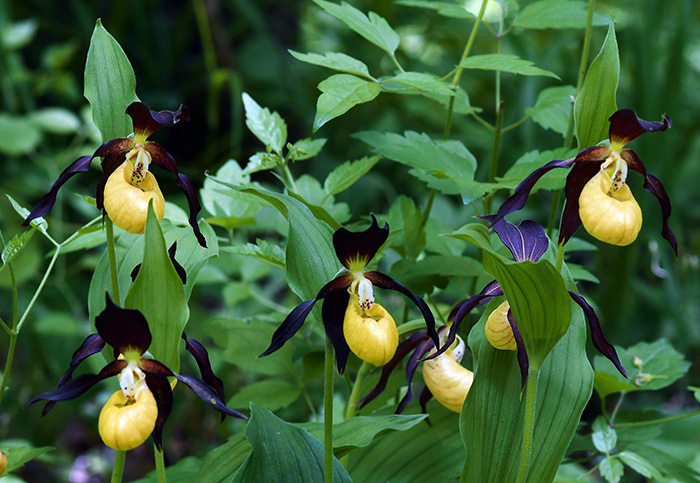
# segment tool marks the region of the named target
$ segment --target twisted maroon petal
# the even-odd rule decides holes
[[[181,104],[177,111],[152,111],[146,103],[138,102],[134,102],[127,107],[126,112],[132,119],[134,128],[134,135],[139,136],[148,137],[163,126],[171,126],[181,121],[189,120],[189,112],[187,108]]]
[[[567,176],[565,188],[566,204],[562,216],[558,244],[566,244],[582,224],[579,213],[579,200],[581,192],[588,181],[596,175],[600,168],[602,161],[588,161],[590,162],[576,163]]]
[[[662,121],[658,122],[653,122],[645,121],[637,117],[635,112],[630,109],[622,109],[614,113],[609,119],[610,123],[609,134],[611,145],[624,146],[645,132],[654,132],[663,131],[671,127],[672,123],[671,119],[665,114],[662,117]]]

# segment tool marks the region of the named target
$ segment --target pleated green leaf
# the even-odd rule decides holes
[[[518,263],[503,260],[489,252],[484,252],[484,269],[497,279],[506,296],[523,339],[531,366],[539,367],[559,340],[567,331],[571,317],[571,300],[562,277],[548,260],[543,259],[535,263],[527,261]]]
[[[147,319],[152,336],[152,342],[149,350],[155,359],[163,363],[175,372],[179,372],[179,348],[181,337],[189,316],[189,312],[183,284],[170,259],[160,224],[150,203],[146,226],[143,262],[136,278],[124,301],[124,307],[139,310]]]
[[[284,421],[265,408],[251,404],[251,418],[246,431],[247,436],[252,448],[252,453],[243,464],[233,481],[237,483],[283,482],[288,483],[319,482],[324,480],[324,448],[322,443],[313,437],[306,431]],[[335,457],[333,463],[333,481],[339,483],[352,481],[345,469]]]
[[[136,80],[134,72],[126,55],[119,44],[103,26],[98,18],[91,40],[86,62],[84,80],[84,95],[90,102],[93,120],[102,134],[103,141],[124,137],[133,131],[131,119],[125,113],[127,107],[133,102],[138,100],[136,93]]]
[[[614,27],[614,23],[610,23],[607,35],[599,53],[593,61],[587,72],[581,91],[576,99],[574,108],[576,132],[579,149],[591,147],[608,138],[609,123],[608,118],[617,110],[616,101],[616,92],[619,80],[619,74],[620,66],[618,49]]]

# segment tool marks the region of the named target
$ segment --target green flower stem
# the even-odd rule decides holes
[[[554,227],[562,190],[558,189],[559,190],[555,190],[550,211],[547,227],[547,236],[551,239],[553,233]]]
[[[502,131],[503,109],[503,102],[500,100],[496,115],[496,123],[495,127],[489,176],[489,183],[494,183],[497,174],[498,166],[498,160],[500,141]],[[484,199],[484,213],[491,213],[491,206],[492,198],[489,196]]]
[[[157,449],[154,444],[154,455],[156,468],[157,480],[158,483],[165,483],[166,481],[165,467],[164,458],[164,452]]]
[[[110,269],[112,288],[112,297],[117,305],[121,305],[121,301],[119,287],[118,274],[116,264],[116,254],[114,237],[113,222],[109,217],[105,217],[105,221],[107,238],[107,246]]]
[[[17,328],[18,320],[18,293],[16,279],[12,262],[7,262],[10,273],[13,296],[13,316],[12,329],[9,331],[10,339],[5,367],[0,388],[0,403],[1,405],[4,394],[8,382],[14,356],[18,334]],[[6,244],[1,232],[0,233],[0,241],[4,250]],[[9,329],[3,321],[3,325],[6,329]]]
[[[289,184],[289,188],[292,192],[297,193],[297,190],[295,182],[291,172],[288,166],[288,163],[285,162],[283,166],[283,172],[287,181]]]
[[[359,397],[363,382],[366,375],[372,367],[370,363],[363,361],[357,373],[349,399],[347,405],[346,414],[345,416],[346,420],[354,417],[357,411],[357,407],[356,403]]]
[[[460,64],[467,58],[474,43],[480,24],[485,12],[489,0],[482,0],[482,4],[476,19],[468,40],[459,63]],[[454,107],[455,96],[451,96],[448,102],[448,109],[443,134],[443,139],[448,139],[450,134],[452,115]],[[451,89],[456,91],[460,81],[463,70],[463,67],[456,67],[451,85]]]
[[[334,348],[330,340],[326,337],[324,365],[324,458],[325,462],[324,483],[332,483],[333,479],[333,403],[334,381],[334,365],[335,355]]]
[[[623,423],[615,424],[614,427],[617,428],[624,428],[641,427],[661,424],[700,415],[700,409],[691,412],[669,417],[652,420],[636,422]]]
[[[565,250],[564,246],[564,242],[562,242],[558,245],[557,249],[556,266],[555,266],[557,271],[561,271],[561,270],[563,263],[564,254]]]
[[[526,389],[526,403],[521,456],[516,483],[524,483],[528,473],[533,441],[537,391],[539,376],[539,367],[531,364]]]
[[[621,407],[627,393],[624,391],[622,391],[615,406],[611,415],[609,419],[609,423],[611,427],[614,425],[614,421],[617,414],[620,408]]]
[[[121,450],[117,450],[115,454],[115,458],[111,480],[111,483],[121,483],[123,475],[124,466],[126,454],[126,451]]]

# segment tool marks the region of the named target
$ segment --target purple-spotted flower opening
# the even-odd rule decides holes
[[[671,212],[670,200],[661,182],[647,171],[641,159],[633,150],[623,147],[644,133],[663,131],[671,127],[671,119],[664,115],[660,122],[650,122],[639,119],[632,109],[622,109],[610,116],[609,145],[601,145],[581,150],[574,159],[553,161],[534,171],[516,187],[513,195],[506,199],[492,219],[492,224],[523,207],[531,190],[540,178],[554,168],[571,168],[566,180],[565,191],[566,203],[562,217],[558,244],[565,244],[582,224],[591,235],[607,243],[624,246],[634,242],[641,227],[642,213],[626,182],[628,170],[638,171],[645,178],[644,189],[656,197],[660,205],[662,218],[662,234],[677,255],[677,241],[668,224]]]
[[[103,158],[101,164],[103,172],[96,189],[96,202],[98,210],[103,210],[118,226],[135,233],[143,232],[144,218],[134,226],[129,206],[124,207],[119,198],[127,196],[133,197],[132,203],[141,203],[142,210],[147,209],[149,199],[153,198],[154,207],[159,218],[163,218],[163,198],[157,183],[149,170],[151,162],[177,176],[177,184],[187,197],[190,213],[189,222],[200,245],[206,248],[206,242],[197,223],[197,216],[201,209],[194,183],[188,176],[179,172],[177,164],[173,157],[158,143],[146,139],[161,127],[174,125],[189,118],[189,112],[183,104],[177,111],[153,111],[143,102],[133,102],[125,111],[132,118],[134,129],[134,137],[114,139],[103,144],[90,156],[83,156],[67,167],[59,176],[48,193],[43,196],[25,220],[22,226],[26,226],[34,219],[46,215],[54,205],[59,190],[70,178],[79,173],[88,171],[92,160],[99,157]],[[123,190],[130,189],[129,195]]]
[[[374,299],[374,287],[397,291],[405,295],[418,307],[427,325],[427,332],[434,341],[438,343],[434,317],[424,300],[413,293],[404,286],[381,272],[364,270],[388,237],[389,231],[388,223],[381,228],[373,214],[370,228],[360,232],[353,232],[341,227],[333,234],[333,243],[337,257],[345,269],[343,273],[322,287],[315,298],[303,302],[293,309],[273,335],[270,345],[259,357],[266,356],[280,349],[301,327],[317,301],[323,298],[322,316],[325,332],[335,349],[338,371],[343,374],[351,350],[360,358],[376,365],[383,365],[392,357],[398,344],[398,335],[393,319]],[[366,343],[365,335],[374,341],[370,344]]]
[[[126,401],[135,399],[139,391],[144,389],[152,394],[157,406],[157,415],[152,433],[157,449],[162,449],[162,431],[171,411],[173,400],[172,387],[167,377],[173,377],[187,386],[199,397],[220,412],[223,420],[226,415],[246,419],[245,415],[226,406],[223,382],[213,373],[206,348],[200,343],[182,334],[187,350],[195,359],[202,375],[202,379],[187,375],[176,374],[159,361],[143,357],[151,343],[151,334],[145,317],[137,310],[121,308],[106,293],[106,308],[95,320],[97,333],[89,335],[73,355],[68,369],[59,381],[58,389],[40,394],[27,403],[27,407],[41,400],[48,401],[42,412],[43,418],[57,402],[78,397],[102,380],[119,375],[120,387]],[[102,350],[107,344],[114,349],[115,360],[109,363],[97,374],[83,374],[74,378],[73,373],[84,360]]]

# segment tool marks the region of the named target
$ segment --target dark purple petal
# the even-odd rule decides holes
[[[334,347],[338,371],[341,376],[344,372],[350,350],[344,335],[344,317],[348,305],[350,294],[345,290],[341,290],[330,293],[326,296],[322,308],[322,318],[326,335]]]
[[[108,344],[120,353],[125,354],[127,350],[138,350],[140,355],[146,352],[151,343],[152,337],[145,317],[137,310],[122,308],[113,303],[108,293],[106,293],[106,307],[103,312],[96,317],[95,324],[98,333],[104,340]]]
[[[603,161],[609,156],[612,151],[612,148],[608,146],[603,145],[601,146],[596,146],[589,148],[580,151],[574,159],[574,163],[582,163],[599,161]]]
[[[188,201],[190,215],[188,220],[193,230],[198,242],[202,247],[207,248],[206,241],[198,225],[197,216],[201,210],[201,206],[198,197],[196,188],[190,178],[181,173],[177,175],[177,184],[184,192]]]
[[[61,401],[75,398],[80,396],[97,383],[107,378],[120,373],[126,367],[127,362],[123,360],[117,360],[108,364],[97,374],[84,374],[69,380],[55,390],[43,393],[30,400],[25,406],[26,407],[35,403],[41,400],[54,401]],[[50,406],[42,411],[42,417],[54,406]]]
[[[146,103],[138,102],[134,102],[127,107],[126,112],[133,120],[134,132],[136,136],[148,137],[149,136],[163,126],[171,126],[181,121],[189,120],[189,112],[187,108],[181,104],[177,111],[152,111]]]
[[[568,174],[565,187],[566,202],[562,216],[558,244],[566,244],[582,224],[579,213],[579,200],[581,192],[588,181],[592,178],[599,172],[602,161],[586,161],[588,162],[577,163]]]
[[[172,388],[166,376],[162,374],[150,373],[146,372],[146,384],[153,395],[157,405],[158,412],[154,429],[151,435],[157,450],[162,452],[162,432],[165,424],[172,410],[173,400]]]
[[[94,152],[93,157],[98,157],[121,156],[124,158],[126,153],[130,151],[136,144],[134,140],[130,138],[119,138],[104,143]]]
[[[203,381],[207,383],[216,393],[221,400],[225,400],[225,394],[223,381],[214,374],[209,358],[208,352],[202,344],[193,339],[188,339],[185,332],[183,330],[182,337],[186,344],[186,349],[194,358],[199,368]],[[226,415],[222,414],[222,423],[225,416]]]
[[[503,291],[497,281],[492,281],[477,295],[471,297],[457,305],[457,310],[454,316],[454,321],[450,327],[447,339],[444,345],[438,349],[436,353],[428,357],[427,360],[437,357],[443,353],[453,344],[456,339],[457,331],[462,321],[473,308],[484,304],[491,300],[493,297],[503,295]]]
[[[609,136],[610,141],[613,146],[619,146],[618,149],[630,142],[645,132],[654,132],[663,131],[671,127],[672,123],[670,118],[664,114],[661,122],[650,122],[639,119],[634,111],[630,109],[622,109],[614,113],[609,119],[610,123]]]
[[[494,215],[480,217],[491,224],[502,242],[511,252],[516,262],[529,261],[537,262],[548,248],[549,242],[544,229],[537,223],[531,220],[524,220],[517,226],[513,225],[503,218],[494,222],[491,221],[496,216]]]
[[[222,399],[205,383],[197,378],[191,376],[175,374],[175,378],[186,385],[200,398],[209,404],[224,415],[228,415],[242,419],[247,419],[247,417],[241,413],[228,407]]]
[[[427,404],[431,398],[432,399],[433,395],[427,386],[423,388],[419,397],[419,400],[422,412],[427,415]],[[427,426],[433,427],[432,423],[429,417],[426,417],[425,422],[429,425]]]
[[[496,223],[507,215],[521,209],[525,204],[531,190],[540,178],[553,169],[558,168],[570,168],[574,162],[573,158],[568,160],[554,160],[535,170],[517,186],[513,194],[502,203],[498,211],[492,219],[492,223]]]
[[[582,296],[570,291],[569,293],[572,299],[580,306],[584,313],[591,330],[591,337],[594,347],[603,355],[611,361],[622,375],[629,379],[629,377],[621,363],[613,345],[607,341],[603,333],[598,317],[593,309]]]
[[[383,273],[375,271],[364,272],[364,276],[375,286],[400,292],[409,298],[418,308],[422,314],[427,326],[427,333],[435,343],[437,348],[439,345],[439,338],[436,330],[434,317],[428,306],[422,298],[414,294],[403,285]]]
[[[171,172],[177,175],[179,172],[177,164],[174,158],[158,143],[149,141],[150,142],[145,143],[146,150],[150,153],[152,162],[161,168]]]
[[[382,372],[379,380],[373,389],[365,396],[357,401],[358,409],[360,409],[377,397],[386,387],[389,377],[393,371],[400,363],[406,355],[414,349],[421,341],[430,340],[426,332],[421,332],[412,335],[407,339],[399,344],[394,355],[382,368]]]
[[[22,224],[22,226],[28,226],[31,221],[47,214],[51,209],[55,203],[57,194],[60,188],[73,176],[78,173],[88,171],[92,160],[94,156],[83,156],[75,161],[64,170],[53,184],[49,192],[43,196]]]
[[[428,338],[419,342],[415,350],[408,360],[406,367],[407,392],[399,403],[396,412],[398,415],[404,410],[412,398],[412,391],[411,386],[413,377],[417,369],[418,365],[422,360],[425,354],[429,352],[432,349],[436,347],[433,341]]]
[[[512,329],[517,349],[517,357],[521,375],[521,392],[525,387],[529,371],[529,361],[523,339],[515,321],[511,310],[509,309],[507,313],[507,319]]]
[[[644,164],[634,151],[626,149],[621,152],[621,156],[627,163],[630,168],[642,174],[645,178],[644,189],[656,197],[661,208],[662,216],[662,237],[667,240],[673,249],[676,256],[678,256],[678,249],[676,237],[669,227],[668,223],[671,213],[671,205],[670,200],[662,184],[657,178],[652,175],[647,173]]]
[[[351,270],[350,265],[361,265],[365,267],[388,238],[389,232],[389,226],[386,222],[384,227],[380,227],[373,213],[371,216],[372,220],[370,227],[363,231],[359,232],[352,232],[344,228],[340,228],[336,230],[333,236],[333,243],[337,257],[346,269]]]

